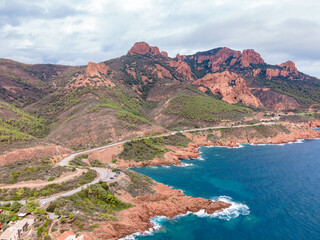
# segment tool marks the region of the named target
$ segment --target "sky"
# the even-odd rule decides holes
[[[207,0],[36,0],[0,0],[0,58],[6,58],[28,63],[48,63],[74,65],[84,65],[91,61],[98,62],[125,55],[135,42],[144,41],[165,51],[173,58],[177,53],[184,54],[190,54],[219,47],[228,47],[235,50],[255,49],[267,63],[278,64],[290,60],[295,62],[298,70],[313,76],[320,77],[320,1],[316,0]]]

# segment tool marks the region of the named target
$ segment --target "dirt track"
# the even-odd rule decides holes
[[[27,181],[14,184],[0,186],[0,189],[4,189],[23,188],[23,187],[34,188],[42,187],[47,185],[60,183],[65,182],[71,179],[80,176],[83,172],[87,171],[84,169],[77,169],[77,172],[65,173],[61,177],[52,181],[50,181],[44,180],[46,181],[41,180]]]

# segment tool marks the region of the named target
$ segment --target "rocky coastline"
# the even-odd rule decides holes
[[[135,207],[119,212],[117,216],[117,221],[108,222],[93,233],[88,233],[87,237],[90,239],[97,238],[118,239],[136,233],[142,233],[154,227],[150,221],[153,217],[164,216],[168,218],[172,218],[180,214],[185,214],[189,212],[197,212],[204,209],[206,213],[211,214],[217,211],[221,211],[226,208],[231,207],[229,203],[219,201],[213,202],[207,199],[190,197],[185,195],[179,190],[175,190],[161,183],[156,183],[152,193],[146,195],[133,198],[130,194],[123,192],[118,196],[121,200],[132,203]],[[260,138],[256,137],[251,139],[235,137],[233,139],[212,141],[208,140],[208,134],[199,134],[189,133],[185,135],[192,140],[187,147],[183,149],[171,146],[168,146],[172,151],[167,152],[163,158],[157,158],[149,161],[139,162],[123,160],[119,159],[116,163],[118,167],[123,168],[162,165],[182,165],[180,159],[198,158],[200,154],[198,150],[199,146],[212,146],[239,147],[239,144],[283,144],[291,142],[295,142],[301,139],[309,139],[320,138],[320,132],[303,125],[298,125],[287,124],[286,126],[291,132],[278,134],[273,137]]]

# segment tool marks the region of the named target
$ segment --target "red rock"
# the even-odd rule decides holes
[[[161,55],[166,58],[168,58],[168,53],[164,51],[161,51]]]
[[[311,128],[320,128],[320,120],[316,119],[312,121],[309,125]]]
[[[285,70],[282,70],[280,74],[281,76],[286,77],[289,75],[289,72]]]
[[[241,57],[240,58],[240,62],[242,67],[249,67],[251,63],[252,64],[263,64],[264,62],[264,61],[261,57],[259,53],[255,52],[253,49],[243,50]]]
[[[176,71],[182,75],[183,75],[186,80],[193,80],[191,68],[190,67],[186,62],[182,61],[182,59],[179,54],[179,56],[178,61],[170,61],[169,64],[171,67],[175,68]]]
[[[260,68],[258,69],[253,70],[253,75],[254,77],[258,76],[261,72],[261,69]]]
[[[207,88],[201,86],[197,88],[199,89],[198,90],[205,93],[207,90]]]
[[[154,47],[149,45],[145,42],[136,42],[133,47],[129,50],[127,54],[141,54],[143,55],[149,53],[155,55],[160,55],[160,52],[158,47]]]
[[[235,73],[227,71],[222,72],[210,74],[205,75],[203,78],[198,80],[193,83],[195,85],[202,85],[210,89],[212,93],[221,95],[223,101],[230,103],[236,103],[240,101],[247,105],[260,106],[261,104],[260,100],[253,95],[250,91],[246,84],[245,80]]]
[[[90,61],[86,69],[86,76],[89,77],[100,76],[101,73],[105,75],[108,75],[109,66],[108,68],[104,63],[100,63],[96,64],[96,63]]]
[[[272,77],[276,77],[280,75],[280,70],[278,69],[272,69],[268,68],[266,71],[266,74],[267,78],[271,79]]]
[[[292,73],[296,75],[298,75],[299,74],[294,62],[290,61],[287,61],[287,62],[280,64],[280,67],[284,68],[286,70],[290,73]]]

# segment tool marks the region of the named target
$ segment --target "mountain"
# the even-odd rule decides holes
[[[134,45],[126,55],[100,63],[89,62],[87,66],[67,66],[48,64],[28,65],[4,59],[0,59],[0,120],[0,149],[7,149],[20,142],[48,142],[76,149],[86,148],[143,134],[170,129],[177,129],[204,126],[211,126],[222,121],[239,121],[262,110],[289,110],[306,109],[311,105],[320,104],[320,81],[297,70],[294,63],[290,61],[279,65],[268,65],[255,50],[236,51],[226,48],[218,48],[190,55],[178,55],[174,58],[170,58],[167,53],[140,41]],[[14,138],[12,130],[20,136]]]

